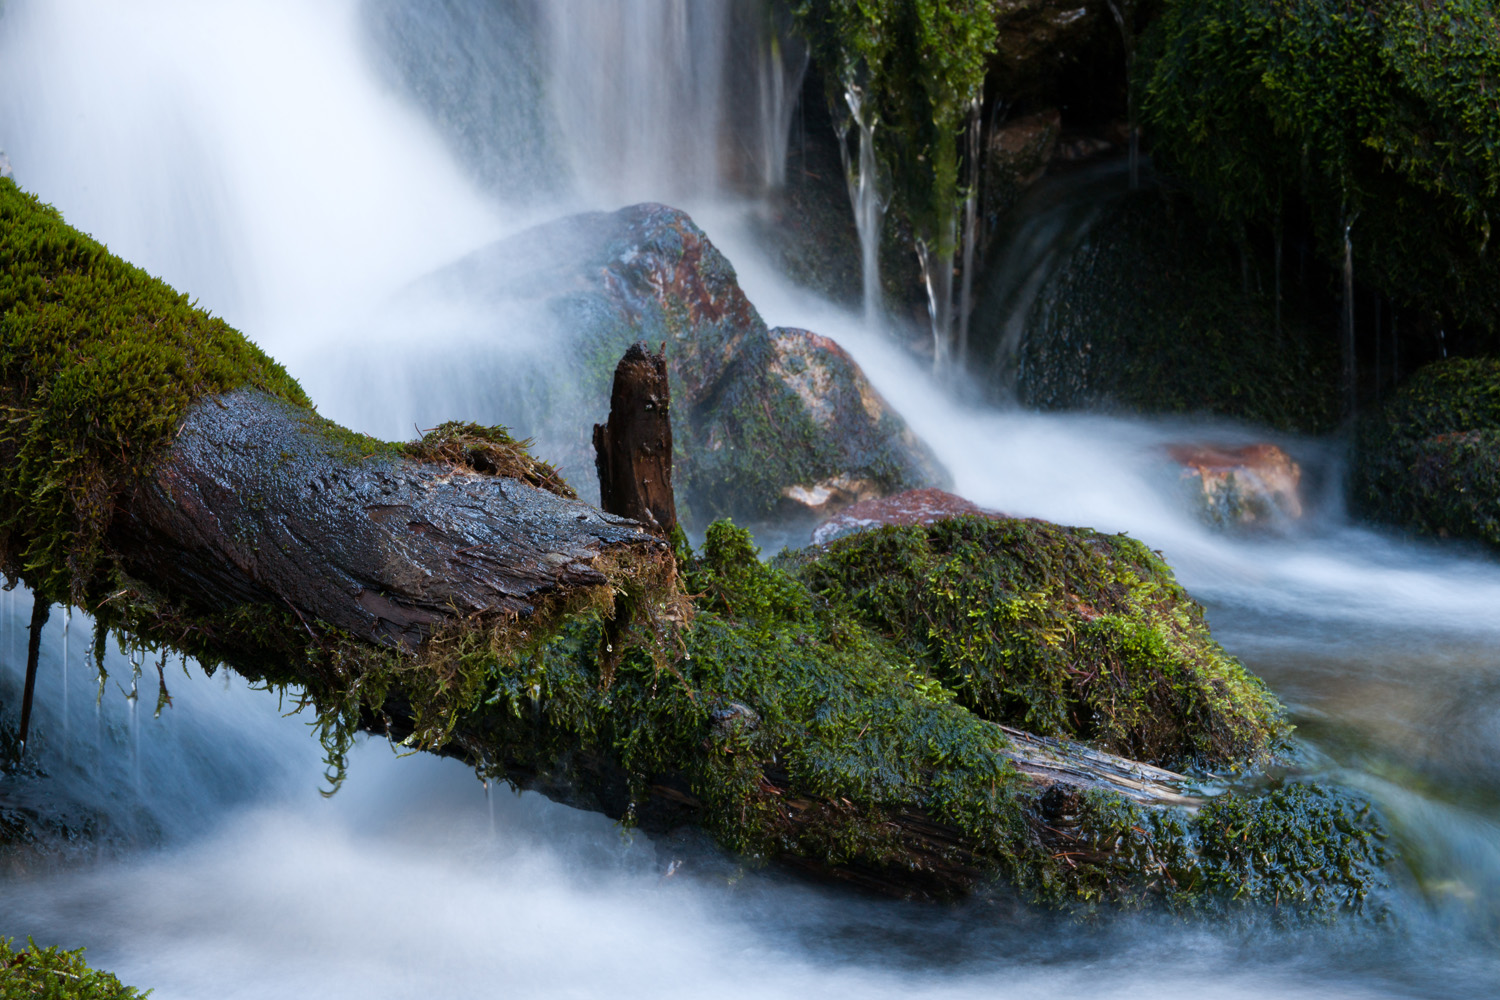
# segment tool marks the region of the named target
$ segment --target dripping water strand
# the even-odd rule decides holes
[[[860,87],[851,80],[846,80],[844,93],[850,117],[837,116],[839,123],[839,145],[860,245],[863,317],[867,326],[879,323],[882,303],[879,256],[882,223],[887,204],[882,194],[875,145],[875,136],[878,123]],[[857,166],[851,167],[850,156],[845,139],[850,121],[858,131]]]
[[[1358,216],[1356,212],[1353,217],[1347,217],[1343,229],[1344,250],[1343,269],[1344,324],[1344,369],[1343,373],[1346,397],[1346,418],[1351,424],[1356,417],[1357,395],[1356,379],[1355,336],[1354,270],[1352,240],[1352,227]]]

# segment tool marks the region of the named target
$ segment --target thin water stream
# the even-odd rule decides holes
[[[66,850],[0,871],[0,933],[90,949],[91,959],[162,997],[623,996],[1489,997],[1500,994],[1500,563],[1450,547],[1412,545],[1348,523],[1331,487],[1306,525],[1284,538],[1230,539],[1204,529],[1164,489],[1162,447],[1173,440],[1266,440],[1258,428],[1006,411],[970,403],[854,315],[794,289],[761,258],[744,222],[755,208],[721,192],[695,168],[674,174],[657,127],[612,131],[631,176],[622,188],[587,181],[604,166],[585,140],[563,142],[564,155],[586,158],[560,200],[508,202],[474,180],[444,129],[396,86],[354,0],[246,5],[9,0],[0,16],[0,137],[20,181],[119,252],[194,294],[289,364],[329,415],[389,437],[435,410],[481,420],[485,401],[474,387],[434,384],[392,393],[344,378],[327,359],[348,351],[397,369],[412,349],[466,357],[476,339],[428,337],[419,345],[369,333],[389,293],[487,241],[545,216],[645,196],[684,205],[735,263],[744,289],[770,323],[804,326],[837,338],[953,473],[956,491],[987,507],[1134,534],[1161,550],[1209,612],[1216,636],[1273,685],[1301,727],[1301,768],[1364,788],[1390,816],[1399,855],[1390,924],[1279,932],[1256,920],[1201,925],[1134,914],[1075,924],[992,905],[912,906],[812,886],[774,871],[748,871],[699,843],[627,835],[603,818],[480,785],[463,765],[424,756],[398,758],[379,740],[357,747],[348,784],[330,801],[319,796],[320,752],[301,718],[236,678],[166,665],[172,707],[135,714],[130,661],[113,649],[99,688],[83,618],[54,614],[47,629],[34,725],[42,774],[0,786],[0,803],[48,809],[77,835]],[[21,683],[29,595],[0,594],[0,696],[11,705]],[[576,18],[569,43],[553,30],[538,91],[608,45],[608,25]],[[1337,442],[1277,438],[1308,468],[1337,483]],[[703,25],[683,6],[640,2],[641,18],[680,25],[689,44]],[[649,119],[651,93],[605,84],[599,101],[630,98]],[[563,89],[552,134],[568,137],[574,97]],[[654,113],[711,116],[712,88],[701,87],[702,104]],[[146,663],[137,696],[155,704],[154,664]],[[649,74],[653,62],[631,52],[620,72]],[[703,67],[674,56],[659,63],[690,75]]]

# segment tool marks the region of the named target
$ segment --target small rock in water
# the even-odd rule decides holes
[[[760,717],[752,708],[738,701],[730,701],[711,713],[712,724],[717,731],[726,732],[738,728],[754,729],[760,724]]]
[[[959,496],[934,488],[926,488],[906,491],[889,497],[866,500],[849,507],[824,523],[813,534],[813,544],[824,544],[844,536],[872,528],[893,525],[899,526],[929,524],[960,515],[971,514],[998,518],[1006,516],[999,512],[982,508]]]
[[[1273,444],[1259,443],[1238,447],[1226,447],[1198,444],[1173,444],[1166,448],[1171,459],[1181,467],[1179,482],[1189,502],[1207,523],[1222,528],[1263,528],[1301,518],[1303,510],[1300,495],[1301,469],[1281,448]]]

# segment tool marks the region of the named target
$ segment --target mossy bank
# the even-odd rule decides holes
[[[1416,372],[1380,409],[1363,416],[1356,437],[1350,492],[1353,509],[1365,517],[1431,537],[1469,539],[1500,550],[1500,359],[1452,359],[1432,363]]]

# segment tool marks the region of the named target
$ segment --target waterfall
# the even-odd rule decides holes
[[[579,188],[614,204],[653,199],[712,195],[719,190],[721,144],[724,140],[723,73],[727,53],[730,4],[725,0],[549,0],[539,4],[545,57],[545,95],[556,122],[560,143]]]
[[[764,190],[780,189],[785,182],[787,155],[793,117],[797,108],[802,82],[810,62],[810,54],[805,42],[792,33],[786,9],[779,5],[766,5],[761,20],[764,34],[758,39],[756,64],[757,78],[757,123],[760,175]]]
[[[1209,607],[1215,636],[1284,695],[1298,728],[1298,776],[1357,784],[1395,824],[1397,918],[1380,930],[1252,927],[1101,911],[1084,925],[981,905],[934,909],[817,887],[693,844],[692,836],[653,838],[528,795],[481,788],[459,762],[423,755],[398,759],[377,739],[356,745],[349,784],[330,802],[317,797],[320,752],[304,724],[227,672],[174,679],[174,705],[156,718],[120,696],[129,660],[64,621],[48,630],[37,691],[39,776],[30,787],[0,776],[4,804],[57,811],[59,802],[94,823],[88,864],[19,861],[0,866],[0,934],[89,949],[89,959],[160,997],[584,995],[757,997],[766,995],[1195,997],[1497,995],[1492,943],[1500,885],[1494,730],[1500,570],[1464,551],[1395,539],[1346,521],[1333,501],[1295,537],[1255,539],[1213,535],[1157,489],[1164,445],[1185,439],[1282,440],[1310,470],[1336,467],[1333,445],[1210,421],[1031,413],[972,406],[868,328],[881,309],[877,255],[884,204],[873,120],[861,120],[845,154],[864,261],[864,316],[855,316],[794,286],[735,231],[724,161],[749,146],[757,186],[775,174],[776,123],[794,103],[794,52],[766,53],[765,76],[747,68],[753,116],[727,99],[733,82],[719,66],[736,5],[728,0],[585,3],[580,0],[365,0],[406,6],[407,69],[430,73],[427,104],[391,81],[388,49],[365,47],[356,3],[6,0],[0,20],[0,132],[23,183],[122,254],[200,297],[312,382],[318,401],[371,400],[394,433],[409,433],[414,400],[357,383],[331,359],[359,350],[389,369],[446,349],[423,315],[380,344],[357,322],[396,289],[530,219],[633,198],[685,199],[733,263],[745,292],[770,323],[805,326],[835,338],[953,473],[954,490],[987,507],[1130,534],[1167,554],[1184,586]],[[1124,163],[1039,182],[1003,244],[973,314],[1003,322],[1013,347],[1047,275],[1128,181]],[[28,593],[0,599],[0,689],[13,704]],[[477,179],[469,154],[496,156],[526,120],[550,137]],[[496,14],[518,33],[504,49],[493,23],[465,50],[436,27],[473,26]],[[443,119],[465,82],[493,84],[483,115]],[[493,315],[461,359],[523,336]],[[933,262],[931,300],[953,302],[953,259]],[[439,381],[412,388],[455,412],[471,403]],[[1346,330],[1352,333],[1352,218],[1345,230]],[[556,175],[544,198],[528,181],[533,166]],[[94,652],[116,675],[106,691],[90,666]],[[437,63],[458,51],[474,61],[445,76]],[[501,129],[487,113],[509,100],[518,108]],[[465,148],[454,135],[487,126],[497,131]],[[461,9],[476,20],[422,21]],[[71,668],[68,642],[88,659]]]

